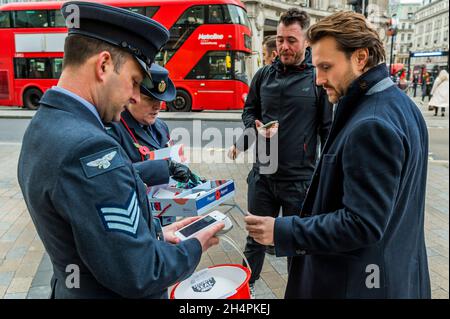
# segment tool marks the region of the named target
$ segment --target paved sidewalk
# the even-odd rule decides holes
[[[19,144],[0,144],[0,163],[2,163],[0,173],[0,298],[47,298],[50,292],[49,285],[51,274],[51,264],[37,235],[26,208],[16,179],[17,163],[20,148]],[[428,174],[425,229],[433,298],[449,298],[449,172],[448,161],[430,161]],[[237,190],[236,201],[244,210],[246,206],[246,178],[251,165],[241,160],[236,163],[210,164],[191,164],[193,170],[209,178],[231,178],[235,180]],[[261,278],[256,285],[256,298],[283,298],[287,278],[286,259],[267,255]],[[202,258],[198,270],[208,266],[223,263],[240,263],[242,257],[229,245],[223,241],[219,246],[212,248]],[[236,211],[231,211],[235,227],[228,233],[243,249],[246,234],[242,215]],[[448,125],[448,121],[429,122],[434,125]],[[223,157],[224,151],[216,151],[216,155]],[[427,121],[436,121],[429,116],[425,114]]]
[[[439,109],[438,116],[434,116],[434,111],[430,110],[428,110],[428,99],[425,100],[425,102],[421,102],[421,98],[419,97],[415,97],[417,98],[412,98],[413,100],[417,105],[420,109],[425,120],[427,124],[427,127],[432,128],[449,128],[449,114],[448,109],[444,117],[441,117],[441,113]]]

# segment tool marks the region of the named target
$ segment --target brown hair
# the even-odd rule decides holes
[[[276,36],[274,35],[270,35],[272,36],[266,36],[264,39],[262,44],[266,46],[268,53],[270,54],[274,51],[276,51]]]
[[[299,10],[300,9],[294,8],[290,8],[280,16],[279,24],[281,23],[286,26],[289,26],[295,23],[298,23],[302,29],[302,30],[306,30],[309,27],[310,23],[310,18],[307,12]]]
[[[68,36],[65,41],[64,48],[63,69],[68,66],[76,67],[83,64],[91,57],[103,51],[108,51],[111,55],[115,72],[119,71],[126,58],[130,54],[120,48],[107,43],[103,41],[88,37],[73,34]]]
[[[376,30],[366,21],[365,17],[361,14],[349,11],[341,11],[326,17],[310,27],[307,32],[307,39],[311,45],[317,42],[324,37],[331,37],[335,39],[339,50],[345,53],[349,59],[351,54],[358,49],[363,48],[367,48],[369,52],[369,57],[365,68],[371,68],[385,61],[385,51],[382,43]]]

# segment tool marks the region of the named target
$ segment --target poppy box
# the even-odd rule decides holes
[[[235,194],[235,185],[233,180],[209,180],[190,189],[183,189],[168,185],[160,187],[153,187],[151,192],[147,193],[153,214],[157,217],[166,216],[179,216],[184,217],[202,215],[210,211],[222,203],[234,198]]]

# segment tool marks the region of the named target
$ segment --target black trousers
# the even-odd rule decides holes
[[[439,108],[439,107],[434,106],[435,114],[436,115],[437,115]],[[441,107],[441,113],[444,114],[445,112],[445,107]]]
[[[248,211],[252,214],[260,216],[269,216],[277,218],[281,207],[283,216],[299,215],[309,182],[305,180],[289,181],[275,181],[266,175],[260,174],[253,168],[249,174],[247,179],[248,187]],[[259,244],[252,237],[247,236],[246,244],[244,254],[248,261],[252,271],[251,277],[249,282],[252,283],[259,279],[263,265],[265,256],[266,246]]]

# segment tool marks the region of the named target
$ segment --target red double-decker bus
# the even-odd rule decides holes
[[[140,1],[112,0],[100,0],[99,2],[127,9],[145,15],[162,23],[170,32],[170,39],[163,49],[157,55],[156,62],[168,69],[177,89],[177,98],[166,106],[171,111],[185,111],[211,109],[215,110],[242,109],[248,90],[249,75],[247,71],[251,54],[251,29],[244,6],[239,0],[144,0]],[[67,31],[60,9],[63,2],[49,2],[10,3],[0,7],[0,105],[11,106],[21,106],[32,109],[38,108],[38,102],[44,91],[56,84],[62,69],[63,46]]]

